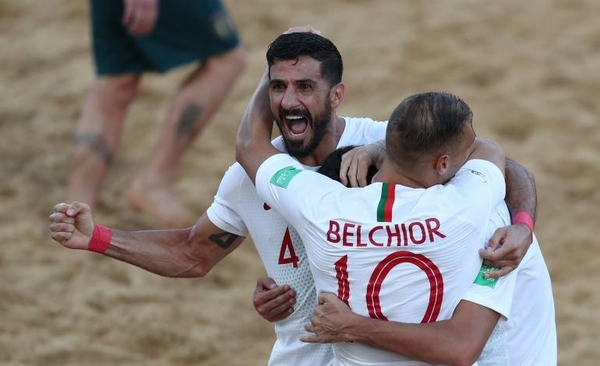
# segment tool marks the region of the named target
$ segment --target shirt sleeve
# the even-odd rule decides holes
[[[494,164],[488,161],[479,159],[473,159],[466,162],[452,179],[445,185],[445,189],[452,189],[452,195],[449,195],[453,201],[453,205],[459,203],[463,203],[461,212],[459,213],[463,219],[475,223],[479,226],[482,218],[489,218],[495,207],[504,202],[506,187],[504,176],[498,167]],[[477,202],[477,205],[470,205],[469,202]]]
[[[489,267],[483,266],[474,282],[467,291],[467,293],[463,296],[463,300],[467,300],[495,311],[505,318],[509,318],[513,296],[515,289],[518,270],[514,270],[508,274],[497,279],[493,280],[483,278],[483,275]]]
[[[220,182],[219,187],[212,203],[207,210],[207,215],[211,222],[222,230],[240,236],[248,236],[248,230],[242,218],[239,214],[240,188],[243,181],[248,178],[244,170],[238,162],[229,167],[229,168]]]
[[[268,159],[258,168],[255,183],[258,195],[270,206],[276,210],[301,233],[303,226],[307,225],[319,211],[319,204],[324,196],[335,190],[346,189],[342,184],[318,173],[304,168],[298,161],[286,154],[275,154]]]

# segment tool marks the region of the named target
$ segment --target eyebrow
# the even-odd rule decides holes
[[[293,80],[294,85],[295,84],[302,83],[311,83],[316,84],[317,82],[316,80],[309,78],[305,78],[301,79]],[[270,81],[269,79],[269,84],[284,83],[288,83],[282,79],[271,79]]]

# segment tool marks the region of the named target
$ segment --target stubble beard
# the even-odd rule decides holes
[[[282,131],[282,123],[277,123],[277,125],[283,138],[284,144],[289,155],[290,155],[296,158],[302,158],[311,154],[319,145],[323,139],[331,122],[330,118],[331,116],[331,107],[329,103],[325,103],[324,110],[321,114],[315,116],[312,120],[311,128],[313,132],[312,136],[307,142],[303,141],[288,141]],[[282,121],[284,117],[280,117]]]

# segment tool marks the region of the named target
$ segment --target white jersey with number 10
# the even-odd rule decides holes
[[[495,207],[504,201],[505,183],[501,171],[492,163],[481,160],[469,160],[450,182],[425,189],[416,189],[387,183],[374,183],[364,188],[350,189],[317,173],[307,170],[285,154],[279,154],[270,158],[259,168],[256,179],[257,192],[272,207],[280,212],[297,230],[306,248],[317,291],[333,292],[349,304],[355,313],[377,319],[414,323],[449,319],[454,309],[476,277],[481,266],[478,249],[483,247],[490,217]],[[357,343],[337,343],[332,347],[341,365],[426,365],[390,352],[365,346]]]

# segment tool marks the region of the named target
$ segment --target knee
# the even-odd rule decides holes
[[[93,87],[93,92],[96,94],[104,108],[113,109],[127,109],[128,107],[135,98],[137,94],[140,79],[140,75],[134,74],[127,74],[129,75],[108,76],[98,78]]]
[[[228,61],[234,65],[237,70],[243,71],[246,67],[248,63],[248,54],[246,49],[242,46],[238,46],[233,50],[226,54]]]
[[[242,73],[245,69],[248,63],[248,57],[246,49],[242,46],[238,46],[232,50],[227,52],[211,58],[206,61],[205,66],[213,69],[217,68],[228,74],[237,76]]]

